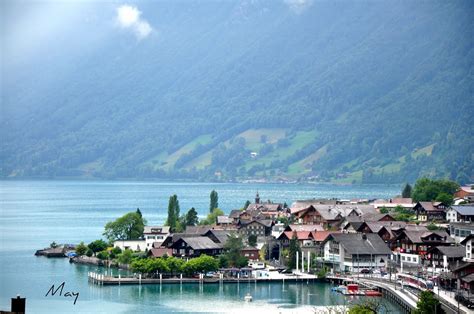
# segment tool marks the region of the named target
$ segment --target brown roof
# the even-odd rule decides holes
[[[427,211],[444,211],[444,209],[440,209],[436,207],[442,203],[440,202],[419,202],[420,205]]]
[[[329,231],[314,231],[312,232],[313,238],[316,242],[322,242],[331,234],[337,233],[339,232]]]
[[[165,254],[168,256],[172,256],[173,250],[169,248],[152,248],[152,249],[148,251],[148,255],[154,257],[161,257],[165,255]]]
[[[288,239],[292,239],[295,234],[298,240],[303,240],[312,239],[312,233],[307,231],[285,231],[280,235],[279,239],[285,237]]]

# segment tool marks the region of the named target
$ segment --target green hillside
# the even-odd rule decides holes
[[[35,28],[36,36],[20,33],[28,18],[24,1],[2,1],[2,76],[0,174],[3,178],[114,178],[217,180],[246,180],[250,179],[386,183],[413,181],[422,175],[446,177],[465,183],[474,180],[474,19],[473,1],[265,1],[133,1],[151,30],[143,37],[135,30],[117,26],[117,4],[113,2],[62,4],[68,13],[60,25],[50,25],[46,17]]]

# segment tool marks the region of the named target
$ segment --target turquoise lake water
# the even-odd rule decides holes
[[[248,313],[290,311],[295,308],[347,303],[351,301],[330,292],[330,286],[323,284],[245,284],[207,285],[201,288],[197,285],[189,285],[100,287],[89,285],[86,273],[97,268],[69,264],[66,259],[49,259],[33,256],[35,250],[48,246],[52,242],[69,243],[88,242],[101,237],[105,223],[139,207],[149,224],[162,224],[166,218],[168,197],[177,193],[183,213],[193,205],[202,217],[207,214],[209,203],[209,193],[214,188],[219,194],[219,207],[227,213],[232,209],[241,208],[247,199],[252,201],[257,190],[262,200],[291,203],[297,199],[320,198],[377,198],[390,197],[399,193],[400,186],[373,185],[361,186],[265,184],[164,183],[154,182],[89,181],[0,181],[0,309],[7,310],[10,306],[10,297],[20,294],[27,297],[27,313],[93,313],[198,312],[205,313],[244,310]],[[80,293],[77,303],[73,305],[71,298],[44,296],[53,283],[57,285],[66,281],[64,292],[71,291]],[[248,291],[254,298],[254,302],[246,305],[242,300]],[[396,308],[389,304],[390,309],[396,313]]]

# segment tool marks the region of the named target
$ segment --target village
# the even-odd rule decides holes
[[[71,261],[77,263],[94,263],[98,265],[125,267],[139,274],[140,282],[161,282],[167,278],[190,278],[213,280],[253,278],[307,278],[355,278],[361,276],[378,278],[390,281],[405,277],[406,283],[422,290],[436,288],[438,292],[444,291],[449,300],[472,309],[474,302],[474,190],[471,185],[460,187],[446,203],[439,201],[415,201],[410,197],[395,197],[388,199],[321,199],[297,200],[289,206],[268,200],[262,201],[257,191],[253,202],[245,204],[245,208],[232,210],[228,215],[220,215],[222,211],[211,212],[205,224],[187,225],[177,231],[176,226],[143,226],[143,232],[138,236],[123,237],[108,243],[99,239],[86,246],[82,243],[75,247],[75,253],[70,253]],[[47,256],[62,255],[71,248],[59,246],[39,253]],[[91,275],[92,280],[102,277]]]

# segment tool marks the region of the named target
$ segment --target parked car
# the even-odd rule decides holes
[[[371,269],[362,269],[360,272],[360,273],[365,274],[369,274],[373,273]]]

